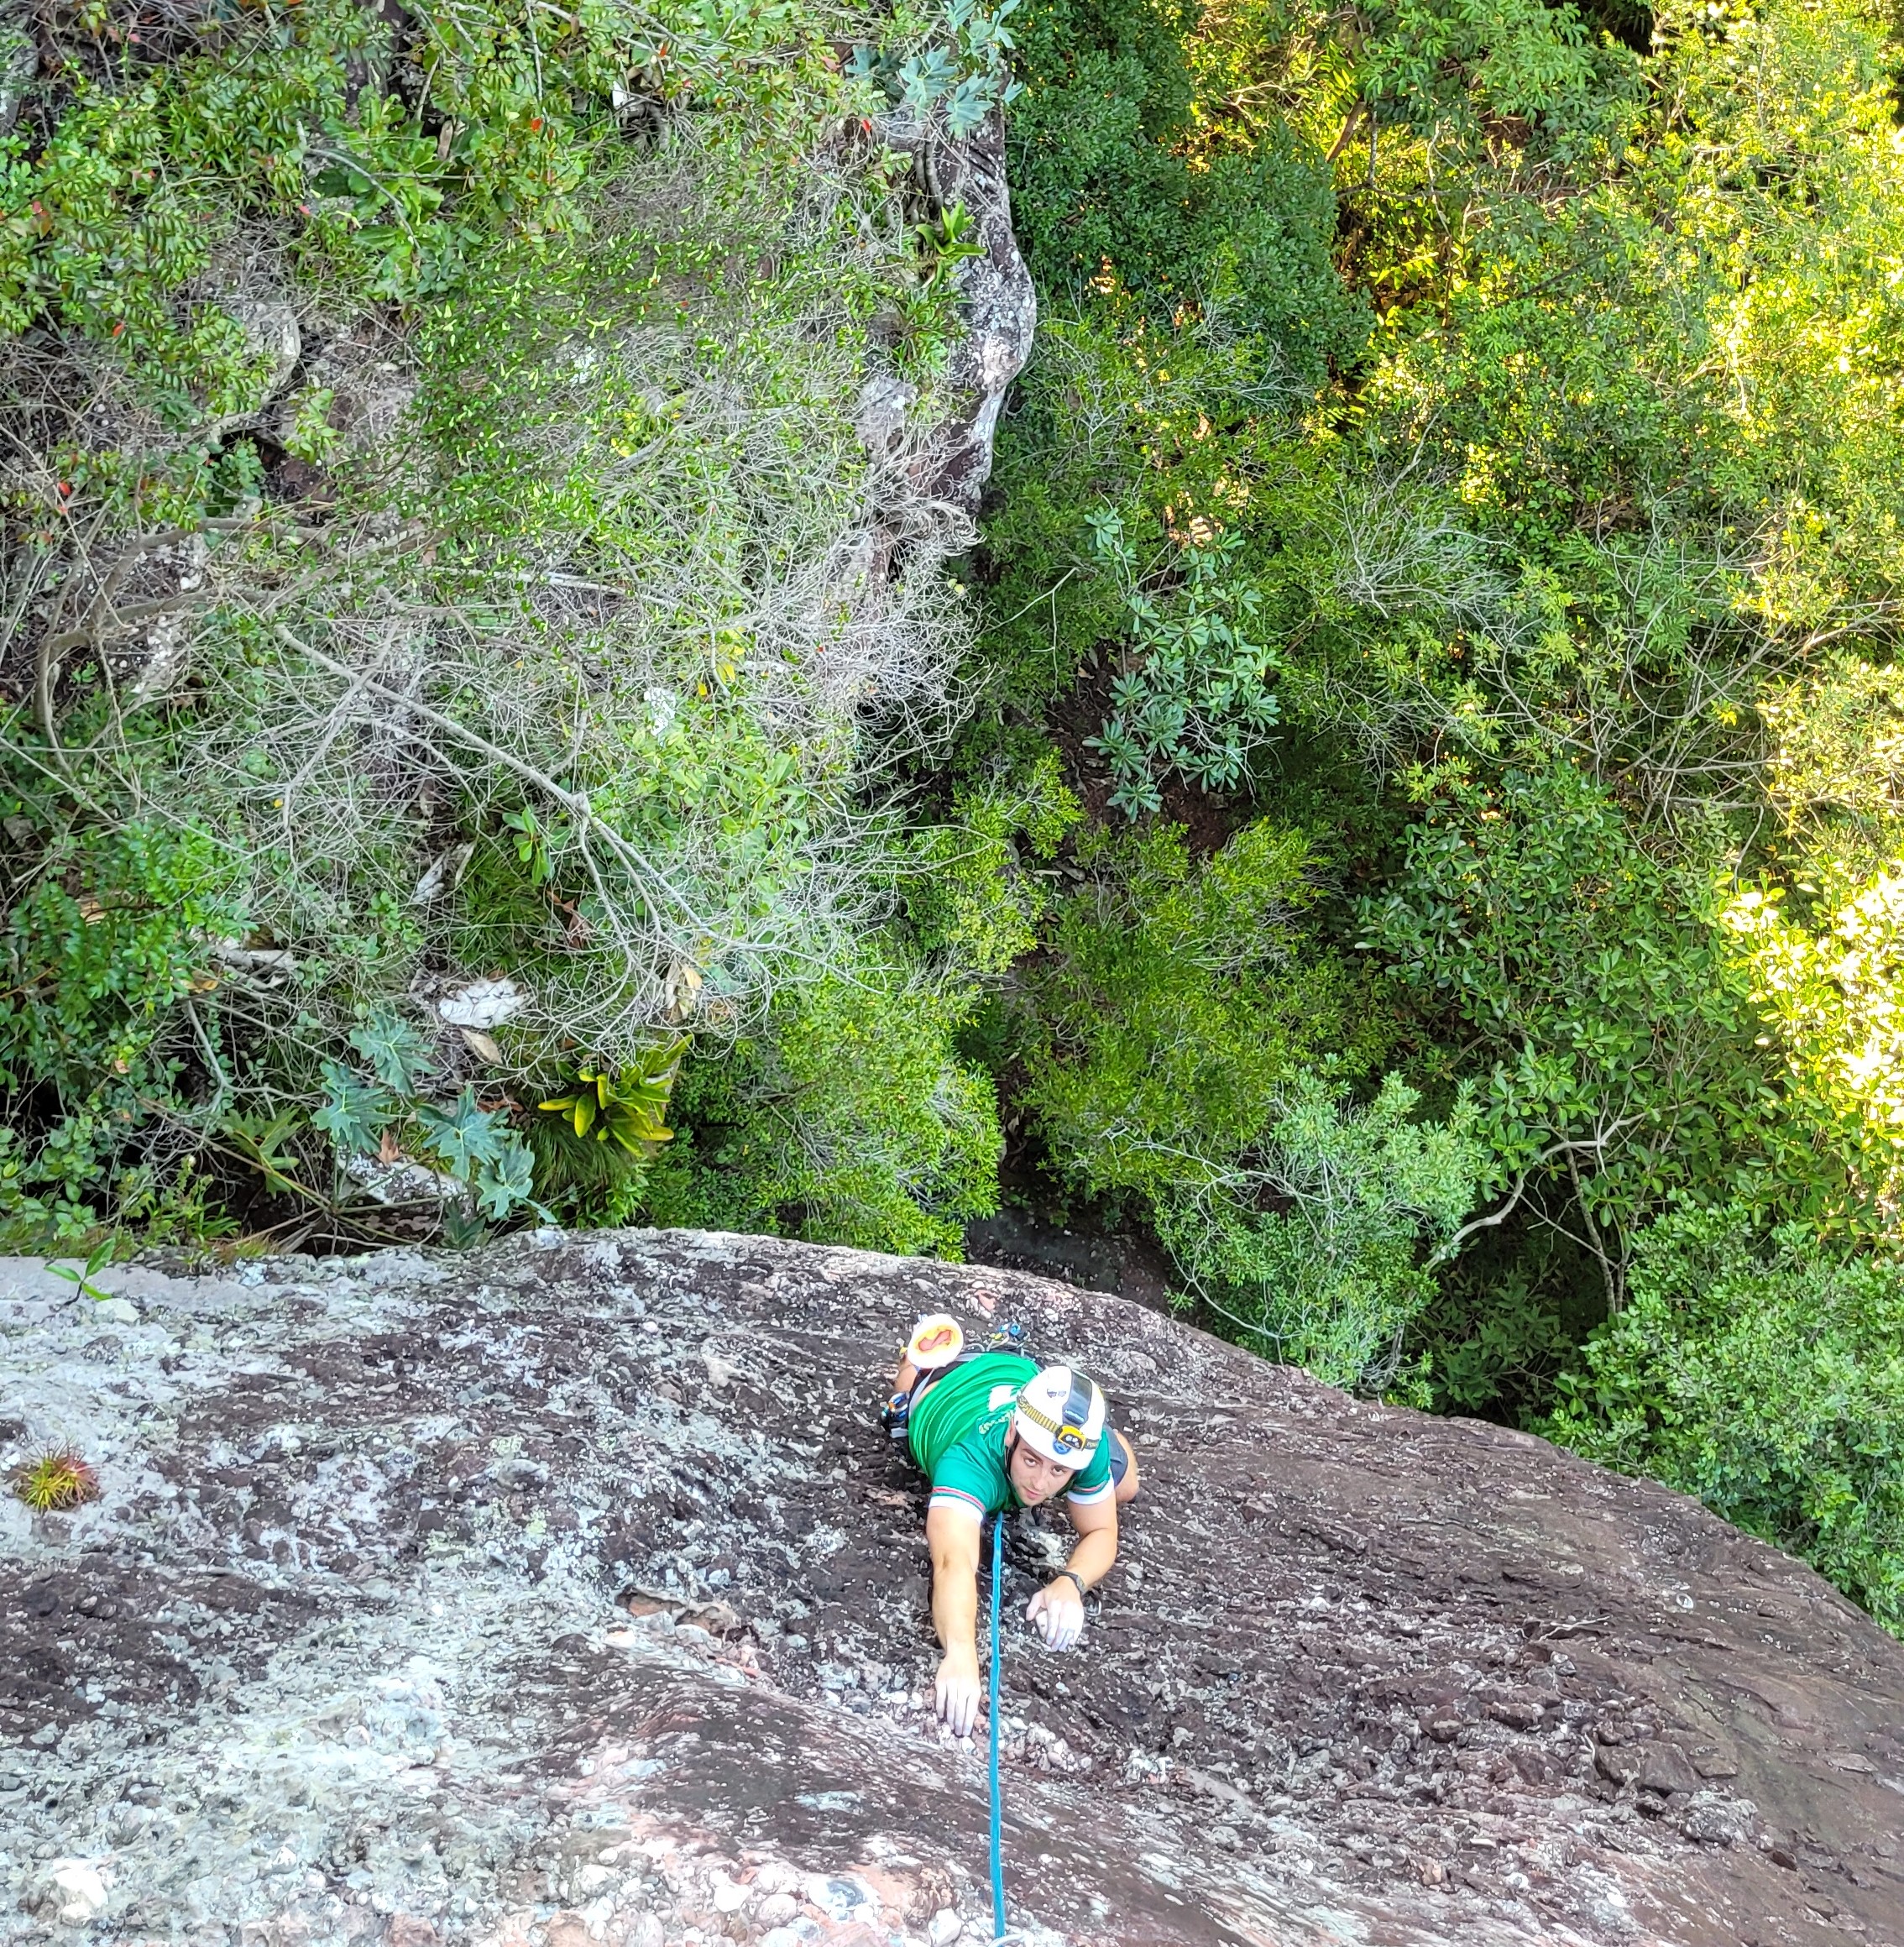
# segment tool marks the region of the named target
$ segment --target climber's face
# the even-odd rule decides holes
[[[1036,1452],[1022,1440],[1013,1439],[1008,1468],[1010,1482],[1021,1504],[1034,1507],[1064,1492],[1078,1469],[1063,1465]]]

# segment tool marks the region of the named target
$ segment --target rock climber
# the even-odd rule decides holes
[[[1033,1508],[1060,1498],[1078,1539],[1065,1565],[1031,1598],[1025,1614],[1053,1650],[1075,1646],[1085,1628],[1084,1594],[1108,1573],[1118,1553],[1118,1507],[1136,1497],[1140,1475],[1131,1442],[1108,1424],[1108,1402],[1094,1380],[1070,1366],[1040,1367],[1009,1343],[969,1352],[957,1322],[941,1313],[920,1321],[900,1360],[885,1421],[896,1438],[902,1437],[932,1484],[925,1531],[933,1566],[932,1615],[943,1652],[934,1685],[939,1717],[960,1736],[973,1730],[981,1692],[976,1646],[977,1574],[984,1520],[1010,1507]]]

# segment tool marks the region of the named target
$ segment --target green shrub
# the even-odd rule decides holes
[[[0,935],[7,978],[0,996],[0,1086],[18,1089],[50,1083],[68,1101],[134,1114],[139,1096],[169,1087],[161,1046],[180,1004],[218,986],[214,949],[247,929],[241,892],[228,855],[207,836],[136,815],[103,827],[77,820],[47,830]],[[26,799],[16,797],[10,822],[19,830]]]
[[[1425,1247],[1447,1241],[1470,1209],[1489,1156],[1474,1134],[1472,1102],[1463,1095],[1442,1122],[1417,1121],[1420,1096],[1397,1075],[1389,1075],[1365,1107],[1347,1102],[1333,1079],[1306,1070],[1289,1079],[1253,1150],[1229,1164],[1181,1171],[1156,1195],[1155,1226],[1192,1292],[1246,1343],[1343,1387],[1379,1395],[1398,1386],[1420,1399],[1422,1376],[1402,1372],[1404,1334],[1436,1288]]]
[[[1811,1147],[1809,1129],[1788,1116],[1764,1060],[1743,973],[1717,924],[1716,900],[1701,871],[1642,842],[1605,793],[1562,761],[1502,775],[1497,788],[1454,791],[1410,833],[1406,861],[1386,892],[1362,907],[1364,936],[1403,982],[1488,1065],[1479,1123],[1496,1156],[1496,1180],[1525,1191],[1557,1185],[1601,1269],[1610,1306],[1619,1306],[1634,1238],[1676,1189],[1713,1199],[1745,1194],[1787,1214],[1827,1215],[1846,1195],[1843,1166]],[[1764,1168],[1768,1149],[1780,1157],[1776,1172]]]
[[[221,975],[217,950],[245,933],[242,887],[222,848],[207,836],[149,817],[76,818],[31,791],[0,797],[14,851],[7,872],[12,894],[0,934],[0,1101],[10,1125],[0,1158],[0,1227],[21,1248],[82,1236],[100,1222],[114,1201],[109,1185],[134,1163],[154,1132],[182,1111],[177,1079],[186,1061],[201,1060],[207,1022],[216,1022]]]
[[[1089,521],[1108,507],[1141,553],[1174,554],[1183,539],[1265,526],[1253,497],[1268,480],[1315,467],[1293,430],[1338,374],[1357,368],[1368,346],[1373,314],[1344,285],[1331,254],[1337,214],[1330,171],[1297,133],[1274,120],[1254,144],[1211,158],[1195,153],[1193,94],[1181,15],[1148,0],[1033,0],[1018,19],[1023,93],[1008,123],[1015,223],[1041,293],[1038,347],[1000,430],[993,499],[979,563],[988,620],[979,672],[996,708],[981,714],[966,749],[987,754],[1017,712],[1039,712],[1125,635],[1128,620],[1118,578],[1092,557]],[[1253,555],[1232,578],[1239,591],[1256,576]]]
[[[877,105],[878,59],[845,73],[833,41],[876,24],[798,5],[550,13],[508,0],[384,23],[337,0],[314,0],[281,21],[229,22],[147,64],[130,39],[116,68],[80,44],[39,100],[47,139],[0,141],[13,212],[0,227],[0,306],[41,459],[0,486],[29,568],[5,594],[55,618],[43,676],[0,693],[0,740],[23,780],[5,810],[48,835],[34,886],[0,880],[21,985],[0,1006],[0,1052],[19,1116],[21,1220],[157,1222],[215,1185],[242,1217],[358,1238],[385,1221],[364,1184],[406,1163],[416,1223],[443,1186],[489,1222],[535,1214],[536,1163],[565,1214],[632,1212],[641,1170],[568,1153],[535,1109],[584,1061],[624,1071],[662,1032],[734,1037],[848,1012],[830,997],[916,857],[892,819],[864,810],[919,741],[942,734],[965,625],[942,562],[964,530],[876,473],[853,421],[860,388],[950,317],[949,270],[976,247],[956,207],[924,225],[902,160],[845,135]],[[895,23],[902,92],[944,51],[955,59],[933,112],[968,113],[1002,88],[1003,15]],[[149,684],[148,642],[113,607],[168,548],[191,556],[165,610],[167,679]],[[297,321],[303,364],[288,376],[249,332],[261,301]],[[932,1060],[897,1060],[924,1128],[949,1085]],[[503,998],[463,1028],[435,1003],[475,981]],[[897,557],[870,566],[876,506],[909,537]],[[368,369],[381,389],[374,412],[343,397]],[[928,369],[920,425],[947,409]]]
[[[919,828],[911,835],[911,857],[903,861],[901,882],[911,943],[929,962],[952,976],[996,981],[1022,955],[1035,949],[1050,902],[1050,861],[1083,815],[1075,798],[1062,782],[1057,755],[1047,751],[1036,756],[1016,777],[954,793],[950,822]]]
[[[1576,1368],[1560,1380],[1557,1407],[1539,1430],[1588,1458],[1696,1494],[1724,1517],[1803,1557],[1895,1633],[1904,1634],[1904,1269],[1891,1259],[1825,1251],[1802,1226],[1765,1233],[1746,1209],[1685,1207],[1668,1212],[1639,1239],[1627,1306],[1584,1347]]]
[[[1052,1167],[1083,1194],[1122,1200],[1156,1228],[1188,1290],[1247,1342],[1344,1384],[1381,1391],[1396,1381],[1401,1331],[1432,1290],[1422,1248],[1450,1234],[1470,1206],[1485,1160],[1465,1101],[1442,1123],[1417,1121],[1420,1096],[1394,1076],[1358,1107],[1352,1085],[1382,1058],[1384,1022],[1356,976],[1308,938],[1301,918],[1321,897],[1305,835],[1259,819],[1205,860],[1192,861],[1180,830],[1163,824],[1126,836],[1088,832],[1076,851],[1095,880],[1057,903],[1040,957],[1018,971],[1008,1004],[1016,1038],[1003,1055],[1023,1072],[1017,1097]]]
[[[792,1233],[819,1240],[958,1258],[966,1223],[996,1210],[1002,1137],[994,1081],[962,1049],[981,1009],[1019,956],[1034,946],[1050,904],[1051,859],[1081,814],[1047,751],[1017,772],[954,793],[947,819],[915,827],[887,861],[900,912],[834,972],[778,996],[761,1022],[728,1048],[704,1043],[685,1065],[677,1104],[685,1137],[655,1159],[646,1194],[655,1221]]]
[[[1231,149],[1195,165],[1186,151],[1194,93],[1181,37],[1185,21],[1169,6],[1148,0],[1030,0],[1017,29],[1024,91],[1011,118],[1011,156],[1020,240],[1042,289],[1069,310],[1107,283],[1128,293],[1152,323],[1166,327],[1180,309],[1224,317],[1234,334],[1257,336],[1271,347],[1295,389],[1313,392],[1334,364],[1353,364],[1366,344],[1370,319],[1363,305],[1344,290],[1330,254],[1336,204],[1329,172],[1286,125],[1270,123],[1248,149]]]
[[[879,1250],[960,1257],[965,1223],[996,1208],[996,1170],[1002,1144],[991,1079],[959,1060],[955,1039],[974,1005],[970,988],[943,981],[897,955],[881,958],[876,947],[837,974],[792,992],[725,1054],[702,1052],[684,1072],[678,1110],[693,1140],[672,1145],[652,1165],[646,1196],[655,1222],[792,1234]]]
[[[1258,640],[1258,592],[1233,582],[1227,572],[1242,543],[1236,536],[1188,544],[1168,568],[1169,587],[1143,587],[1136,558],[1115,509],[1105,509],[1091,521],[1096,551],[1120,581],[1134,644],[1127,665],[1112,686],[1112,714],[1086,746],[1102,751],[1115,784],[1109,803],[1131,817],[1163,809],[1159,777],[1172,771],[1205,791],[1230,791],[1242,782],[1249,758],[1266,741],[1281,713],[1269,678],[1279,658]]]
[[[1283,1079],[1313,1054],[1351,1042],[1354,981],[1338,961],[1306,960],[1295,919],[1319,898],[1305,835],[1259,820],[1206,859],[1193,861],[1180,829],[1160,824],[1125,837],[1095,829],[1080,837],[1075,856],[1090,878],[1056,903],[1041,956],[1020,971],[1016,990],[1024,1013],[1024,1096],[1058,1169],[1091,1189],[1142,1188],[1159,1173],[1168,1180],[1175,1148],[1232,1154],[1256,1138],[1266,1124]]]

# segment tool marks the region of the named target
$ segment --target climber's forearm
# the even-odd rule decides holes
[[[927,1538],[933,1562],[932,1610],[935,1629],[944,1652],[976,1660],[979,1523],[969,1512],[936,1502],[928,1514]]]
[[[1088,1587],[1093,1586],[1107,1574],[1116,1561],[1118,1550],[1117,1535],[1115,1527],[1082,1534],[1065,1566]]]
[[[1110,1572],[1117,1557],[1119,1536],[1116,1500],[1108,1496],[1098,1502],[1065,1503],[1066,1514],[1080,1537],[1065,1566],[1088,1587],[1094,1585]]]
[[[975,1573],[935,1565],[933,1599],[933,1620],[941,1646],[948,1653],[965,1653],[976,1657],[976,1594]]]

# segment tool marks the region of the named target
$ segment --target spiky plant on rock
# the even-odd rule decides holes
[[[12,1485],[17,1498],[36,1514],[71,1510],[97,1499],[102,1492],[96,1468],[75,1449],[71,1447],[45,1450],[16,1468]]]

